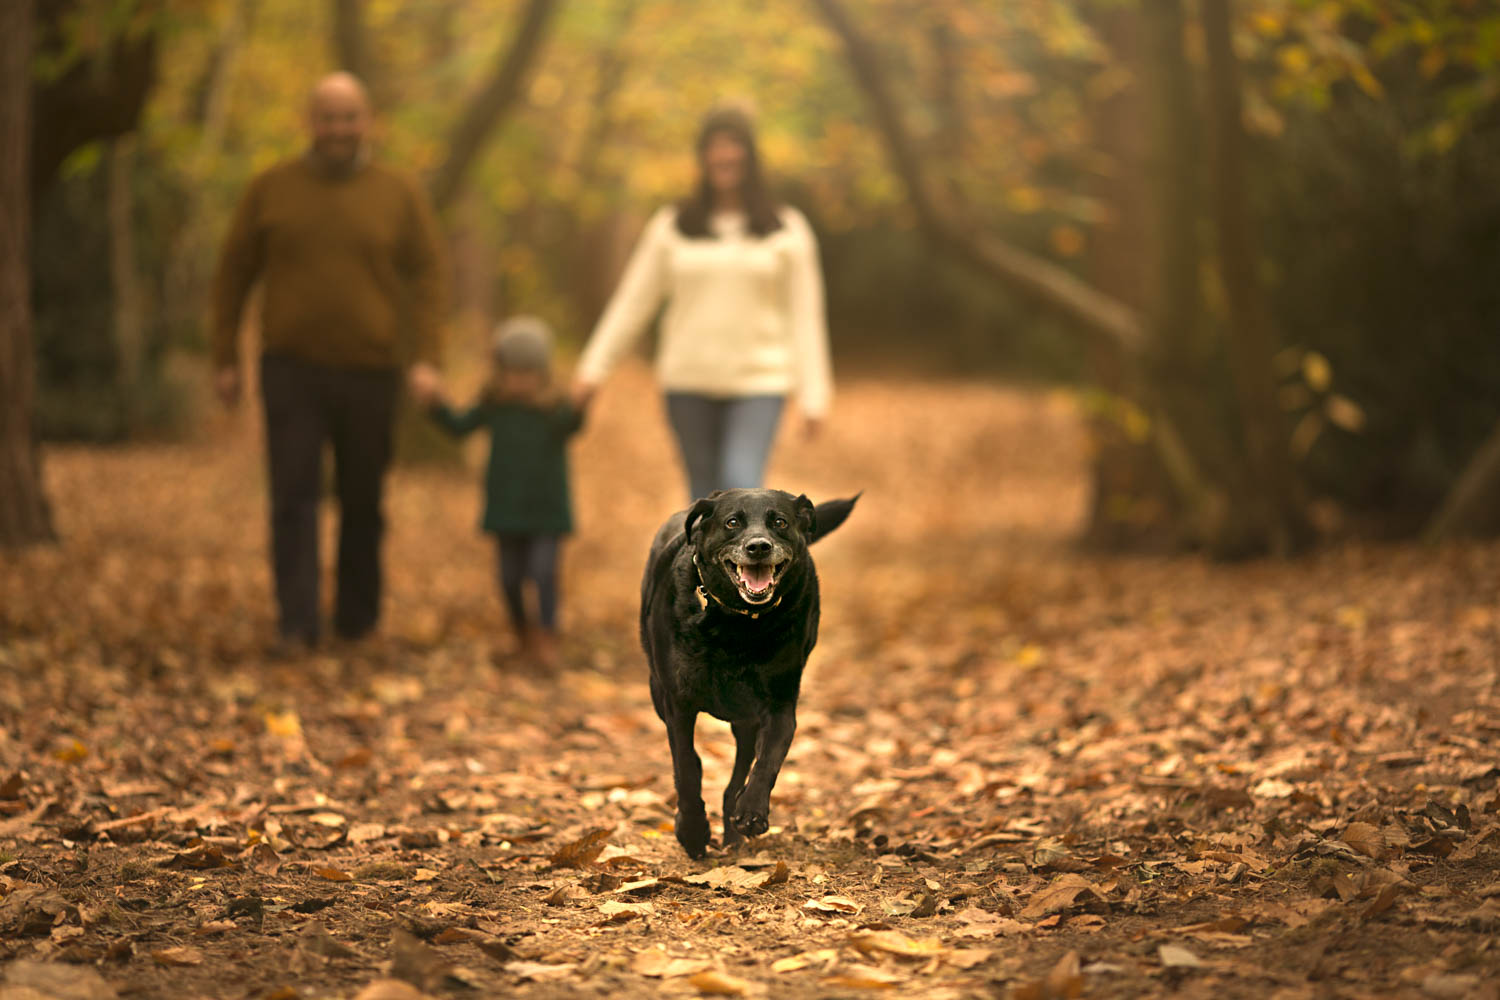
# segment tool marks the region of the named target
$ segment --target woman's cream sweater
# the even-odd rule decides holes
[[[675,208],[665,207],[652,216],[579,362],[578,378],[598,385],[640,336],[663,300],[667,300],[656,361],[657,378],[665,390],[721,397],[794,393],[804,414],[816,418],[828,412],[832,392],[823,288],[815,236],[802,213],[788,206],[779,210],[783,227],[761,239],[748,232],[743,213],[717,213],[709,219],[714,238],[690,240],[677,229]]]

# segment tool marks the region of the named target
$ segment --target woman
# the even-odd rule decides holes
[[[708,115],[697,139],[699,182],[692,197],[658,211],[648,223],[617,289],[581,357],[574,389],[575,402],[582,407],[638,338],[665,298],[656,365],[670,421],[681,448],[693,499],[724,488],[759,487],[786,397],[794,392],[809,432],[814,434],[828,410],[832,394],[823,291],[815,236],[800,211],[774,203],[762,179],[750,119],[739,110],[723,109]]]

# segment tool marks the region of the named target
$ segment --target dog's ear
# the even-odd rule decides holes
[[[797,497],[794,502],[795,511],[801,532],[804,536],[811,538],[816,530],[816,511],[813,502],[804,494]]]
[[[716,491],[705,498],[697,500],[688,512],[684,524],[684,530],[687,541],[692,544],[693,525],[701,518],[712,515],[721,491]]]

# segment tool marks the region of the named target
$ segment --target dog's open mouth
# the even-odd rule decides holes
[[[789,562],[785,561],[777,563],[739,563],[726,559],[725,565],[743,600],[752,605],[763,604],[771,600],[774,590]]]

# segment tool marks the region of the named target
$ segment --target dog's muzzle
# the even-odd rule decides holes
[[[722,561],[728,575],[735,585],[742,600],[751,605],[761,605],[773,600],[775,590],[790,562],[790,553],[782,546],[764,538],[753,538],[733,547]]]

